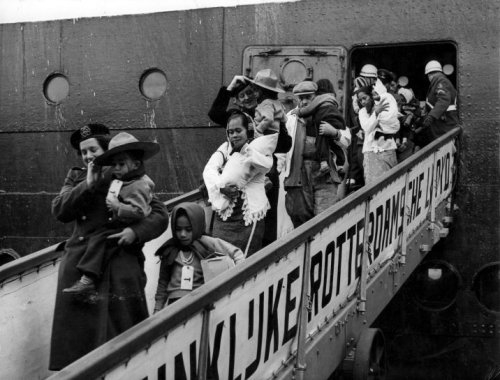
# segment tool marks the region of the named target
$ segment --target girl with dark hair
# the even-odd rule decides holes
[[[228,140],[221,145],[208,161],[203,172],[203,177],[211,204],[215,214],[214,219],[212,235],[223,239],[236,246],[250,255],[261,248],[264,231],[264,218],[269,207],[269,203],[265,193],[265,172],[272,166],[272,157],[265,164],[247,173],[249,178],[243,178],[237,183],[231,183],[226,179],[230,177],[235,178],[242,174],[237,172],[238,163],[242,163],[253,148],[249,148],[250,142],[249,135],[251,122],[246,114],[236,111],[229,118],[226,130]],[[229,170],[225,170],[226,165],[230,165]]]
[[[211,120],[220,125],[227,126],[229,118],[234,111],[241,111],[253,118],[256,116],[256,109],[258,105],[257,98],[261,96],[258,90],[259,86],[252,84],[253,80],[247,77],[240,75],[236,75],[227,87],[221,87],[208,113]],[[267,175],[272,184],[271,188],[267,190],[267,196],[269,200],[271,208],[266,215],[266,223],[263,241],[263,244],[266,245],[276,240],[277,236],[277,208],[279,193],[279,175],[277,169],[277,158],[273,157],[274,162],[273,166]],[[285,122],[279,124],[279,131],[276,146],[275,153],[287,153],[290,149],[292,145],[292,140],[287,131]],[[261,82],[256,75],[257,82]]]
[[[203,272],[202,260],[213,257],[228,256],[236,265],[244,260],[243,251],[221,239],[206,235],[205,213],[202,207],[196,203],[186,202],[178,205],[172,210],[171,225],[172,237],[157,250],[156,255],[161,257],[160,272],[156,295],[154,312],[157,312],[200,286],[207,281],[207,273]]]
[[[359,112],[359,120],[361,127],[365,133],[365,137],[363,147],[363,153],[364,157],[363,162],[365,183],[370,184],[376,182],[386,172],[397,164],[395,135],[399,130],[400,126],[398,118],[398,109],[396,101],[392,95],[388,93],[385,87],[380,81],[377,81],[374,87],[363,87],[357,91],[357,96],[362,107]]]

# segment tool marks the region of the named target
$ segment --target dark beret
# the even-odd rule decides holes
[[[81,149],[80,148],[80,142],[98,136],[103,136],[111,134],[109,130],[105,125],[97,123],[92,123],[88,124],[73,132],[70,138],[71,145],[77,150]]]

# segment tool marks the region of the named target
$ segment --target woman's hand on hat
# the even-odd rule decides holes
[[[246,84],[246,79],[244,76],[240,75],[235,75],[231,82],[228,86],[227,89],[228,91],[232,91],[239,86]]]
[[[129,227],[124,228],[121,232],[108,236],[107,239],[118,239],[117,244],[120,245],[129,245],[133,243],[136,240],[137,236],[133,230]]]

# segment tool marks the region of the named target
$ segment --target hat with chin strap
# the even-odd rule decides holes
[[[140,141],[129,133],[124,132],[120,132],[112,138],[109,144],[109,150],[97,157],[94,161],[97,165],[108,166],[112,164],[112,157],[119,153],[127,151],[139,151],[143,152],[142,161],[150,158],[159,152],[160,148],[158,143]]]

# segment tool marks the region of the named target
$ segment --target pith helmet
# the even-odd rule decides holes
[[[260,87],[276,92],[281,93],[286,92],[280,88],[278,82],[278,78],[274,72],[270,69],[263,69],[258,72],[253,80],[249,79],[252,83]]]
[[[145,160],[150,158],[159,152],[160,149],[159,144],[152,142],[142,142],[130,134],[125,132],[120,132],[112,138],[109,144],[109,150],[97,157],[94,161],[97,165],[105,166],[112,165],[112,157],[118,153],[126,151],[142,151],[143,155],[142,159]]]
[[[366,77],[370,77],[377,78],[377,69],[374,65],[370,64],[365,64],[361,69],[360,76]]]
[[[425,74],[427,74],[438,71],[441,72],[443,71],[442,68],[441,64],[437,61],[436,60],[432,60],[428,62],[425,67]]]

